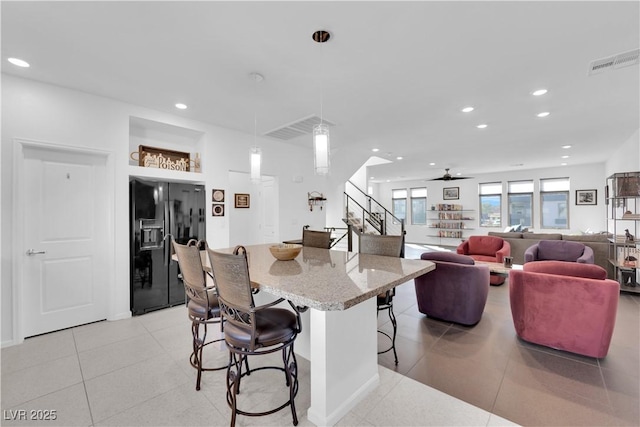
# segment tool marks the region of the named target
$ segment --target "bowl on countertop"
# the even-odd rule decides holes
[[[270,245],[269,249],[272,255],[277,259],[283,261],[292,260],[296,258],[302,249],[303,246],[299,244],[283,244]]]

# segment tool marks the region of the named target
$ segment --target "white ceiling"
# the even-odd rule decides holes
[[[260,134],[313,114],[319,115],[322,92],[324,117],[334,123],[331,140],[334,165],[350,163],[357,169],[379,147],[378,156],[395,161],[372,167],[376,180],[431,179],[442,175],[446,166],[465,175],[522,169],[601,162],[640,128],[640,77],[638,65],[588,76],[588,64],[594,60],[640,47],[640,1],[505,2],[391,2],[176,2],[2,2],[2,72],[89,92],[207,122],[253,133],[255,109]],[[319,46],[310,36],[320,28],[332,33],[330,42]],[[20,57],[32,65],[26,70],[7,64],[7,57]],[[266,79],[257,85],[249,77],[250,72],[260,72]],[[309,136],[288,141],[292,144],[311,145]],[[538,88],[548,88],[547,94],[536,98],[529,93]],[[467,115],[459,112],[467,104],[477,108]],[[186,111],[175,110],[176,101],[189,105]],[[548,110],[551,116],[541,119],[535,115]],[[475,128],[480,122],[489,124],[483,131]],[[574,145],[570,150],[562,150],[562,144]]]

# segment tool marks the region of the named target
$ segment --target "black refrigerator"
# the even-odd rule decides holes
[[[206,239],[205,224],[205,191],[203,185],[143,180],[138,178],[130,178],[130,302],[132,314],[136,315],[184,303],[185,299],[184,287],[178,276],[178,263],[171,260],[172,249],[171,244],[172,239],[178,243],[185,244],[191,239],[202,240]]]

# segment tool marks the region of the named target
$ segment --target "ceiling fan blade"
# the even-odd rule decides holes
[[[461,177],[453,176],[451,177],[440,177],[432,179],[429,180],[432,181],[439,181],[437,180],[443,181],[447,181],[465,179],[470,179],[474,177]]]
[[[463,179],[468,179],[473,177],[468,177],[452,176],[449,172],[450,168],[445,168],[445,174],[441,177],[431,179],[431,181],[436,181],[440,180],[443,181],[447,181]]]
[[[441,177],[431,179],[432,181],[439,180],[446,181],[464,179],[468,179],[473,177],[466,177],[452,176],[449,172],[450,168],[445,168],[445,174]]]

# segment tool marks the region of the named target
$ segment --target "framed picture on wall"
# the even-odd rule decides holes
[[[224,216],[224,204],[218,204],[214,203],[213,205],[212,203],[212,216]]]
[[[443,199],[446,200],[458,200],[459,198],[459,187],[446,187],[448,188],[443,188]]]
[[[597,205],[597,190],[593,189],[588,190],[576,190],[575,203],[577,205]]]
[[[219,203],[221,203],[225,201],[225,191],[222,189],[213,189],[212,192],[212,202]]]
[[[250,206],[250,194],[240,193],[236,193],[235,196],[235,202],[234,207],[237,208],[249,208]]]

